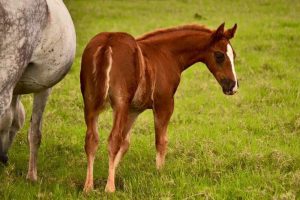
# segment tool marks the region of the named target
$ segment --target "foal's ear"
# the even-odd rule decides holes
[[[225,22],[221,24],[213,34],[212,37],[214,41],[221,39],[223,36],[224,38],[224,30]]]
[[[237,24],[235,24],[232,28],[227,30],[226,32],[225,30],[224,36],[228,39],[230,39],[234,37],[237,27]]]

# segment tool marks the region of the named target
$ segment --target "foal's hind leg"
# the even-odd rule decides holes
[[[105,190],[107,192],[114,192],[115,190],[115,172],[118,165],[123,156],[127,151],[129,147],[130,141],[130,130],[139,113],[133,112],[128,111],[127,104],[126,106],[122,106],[115,109],[114,112],[114,121],[112,130],[109,139],[109,173],[107,182]]]
[[[30,148],[29,169],[28,167],[27,179],[31,180],[32,181],[36,181],[37,179],[37,159],[38,149],[40,145],[41,141],[42,133],[41,135],[42,122],[42,118],[43,114],[49,94],[50,94],[51,89],[50,88],[38,93],[34,93],[33,109],[31,119],[30,130],[29,128],[28,139]]]
[[[96,110],[91,111],[86,108],[85,109],[85,117],[87,128],[86,136],[85,141],[85,149],[87,156],[88,163],[86,180],[85,183],[84,188],[84,192],[88,192],[93,189],[93,168],[95,156],[98,147],[99,141],[99,136],[97,127],[97,123],[99,114],[99,111],[94,111]]]
[[[157,104],[154,105],[154,111],[155,131],[155,141],[157,154],[156,157],[156,165],[157,169],[161,169],[162,168],[164,164],[167,147],[168,140],[167,139],[167,127],[170,119],[173,112],[174,106],[174,100],[172,99],[169,101]]]

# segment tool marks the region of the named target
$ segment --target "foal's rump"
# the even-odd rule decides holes
[[[109,99],[113,104],[116,100],[115,97],[122,98],[126,98],[130,101],[133,97],[137,86],[140,70],[139,71],[138,50],[135,39],[131,36],[125,33],[100,33],[91,40],[84,51],[82,58],[81,71],[81,89],[86,109],[97,110],[103,110],[105,102]],[[121,96],[117,94],[123,94]]]
[[[101,109],[98,107],[102,107],[106,99],[109,86],[108,84],[109,80],[109,74],[111,67],[111,47],[106,48],[102,46],[98,46],[95,51],[86,50],[83,54],[82,60],[80,77],[81,85],[81,89],[84,100],[86,106],[92,106],[95,110]],[[90,104],[95,104],[93,106]]]

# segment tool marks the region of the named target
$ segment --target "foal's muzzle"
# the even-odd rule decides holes
[[[0,154],[0,162],[4,164],[7,164],[8,160],[8,156],[5,154]]]
[[[219,82],[221,82],[222,89],[224,94],[228,95],[232,95],[236,93],[237,91],[237,89],[239,86],[238,80],[237,82],[230,79],[223,79]]]

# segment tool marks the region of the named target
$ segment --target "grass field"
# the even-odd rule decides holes
[[[10,161],[7,167],[0,166],[0,199],[172,199],[300,199],[300,20],[300,2],[296,0],[239,0],[235,1],[207,0],[123,1],[65,0],[75,23],[77,34],[77,55],[72,69],[63,81],[54,87],[44,117],[42,145],[39,152],[38,169],[39,179],[37,183],[26,182],[28,155],[27,133],[31,112],[32,96],[24,96],[22,100],[25,106],[27,115],[26,124],[17,136],[9,153]],[[112,123],[111,110],[104,112],[100,117],[99,123],[100,135],[100,145],[95,164],[95,191],[86,196],[82,191],[86,173],[86,160],[84,150],[85,125],[83,119],[83,106],[79,82],[80,61],[82,52],[89,39],[97,33],[103,31],[125,31],[137,36],[155,29],[190,23],[204,24],[211,28],[215,28],[225,21],[228,28],[237,22],[238,26],[236,37],[231,42],[237,54],[236,68],[240,83],[240,90],[236,95],[228,97],[223,94],[219,85],[203,64],[197,64],[182,74],[182,80],[176,95],[175,110],[169,126],[169,148],[165,168],[159,173],[155,167],[155,153],[153,119],[151,110],[144,112],[139,118],[133,130],[131,147],[117,170],[117,192],[113,194],[105,194],[104,189],[108,172],[107,139]]]

